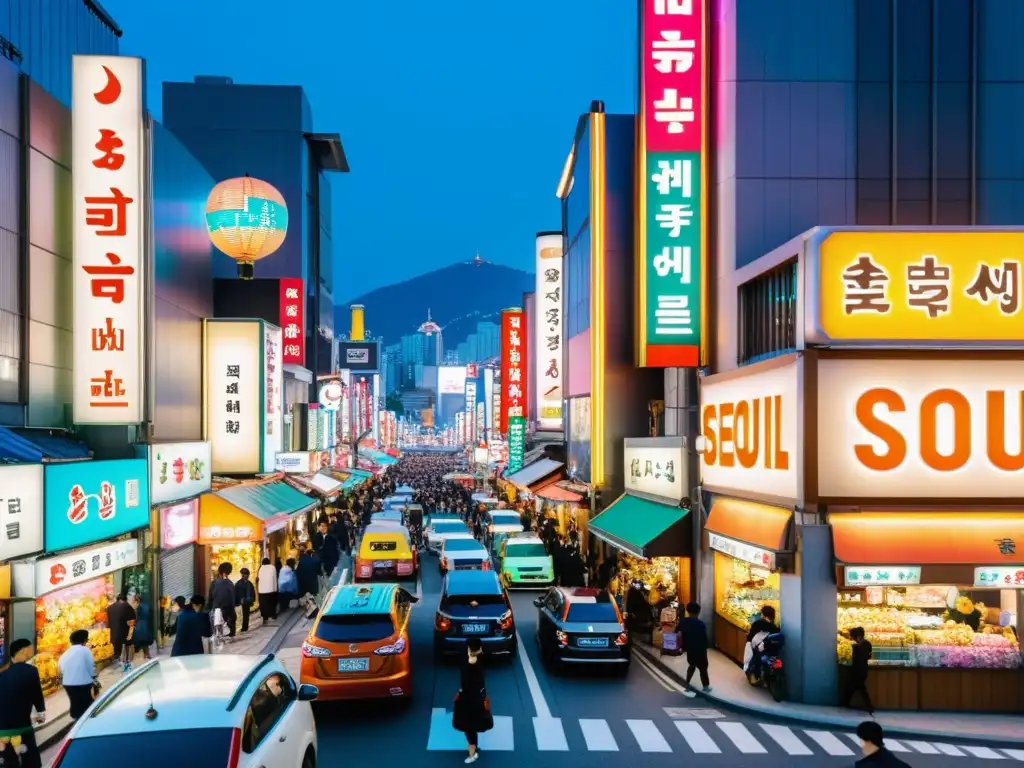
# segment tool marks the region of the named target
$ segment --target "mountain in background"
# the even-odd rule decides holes
[[[385,346],[398,343],[401,336],[414,333],[426,319],[428,308],[432,318],[443,330],[445,350],[453,349],[474,331],[478,321],[487,320],[500,324],[500,313],[503,308],[523,306],[523,293],[535,290],[534,274],[487,262],[465,262],[439,269],[396,284],[385,286],[353,299],[336,308],[335,333],[341,337],[351,331],[350,305],[364,304],[366,330],[374,336],[383,338]]]

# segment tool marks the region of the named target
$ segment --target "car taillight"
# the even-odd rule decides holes
[[[437,613],[435,619],[435,629],[439,631],[447,631],[451,626],[451,620],[440,613]]]
[[[489,560],[485,559],[482,563],[481,566],[481,570],[487,571],[491,570],[491,564]]]
[[[406,648],[406,642],[404,638],[399,638],[395,643],[383,646],[380,647],[374,650],[374,654],[383,656],[388,655],[397,655],[402,653]]]
[[[240,729],[232,729],[232,735],[229,750],[227,768],[237,768],[240,759],[241,749],[241,737],[242,733]]]
[[[508,609],[498,620],[499,627],[503,630],[508,630],[512,628],[514,621],[512,611]]]
[[[443,557],[441,561],[441,567],[444,571],[449,569],[449,562],[447,557]]]
[[[304,658],[325,658],[331,656],[331,652],[329,649],[316,646],[304,641],[301,647],[301,653]]]
[[[560,630],[556,630],[556,638],[559,644],[563,646],[568,646],[568,634]]]
[[[64,740],[50,768],[59,768],[69,747],[71,740],[70,738]]]
[[[410,561],[400,561],[397,565],[398,573],[411,573],[413,569],[413,563]]]
[[[624,646],[628,644],[629,640],[627,631],[623,631],[615,640],[615,645],[620,646]]]
[[[372,565],[369,563],[363,561],[357,560],[356,564],[357,572],[360,577],[368,577],[372,575]]]

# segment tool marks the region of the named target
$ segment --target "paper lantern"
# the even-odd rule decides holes
[[[206,217],[210,239],[216,248],[237,262],[239,278],[249,279],[253,278],[254,262],[275,253],[284,242],[288,225],[288,213],[285,200],[278,190],[268,183],[248,175],[219,182],[208,195]]]

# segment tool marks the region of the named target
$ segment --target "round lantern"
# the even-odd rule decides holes
[[[278,190],[268,183],[247,175],[219,182],[208,195],[206,217],[210,239],[216,248],[237,262],[239,278],[252,279],[254,272],[254,262],[273,254],[284,242],[288,225],[288,212],[284,198]]]

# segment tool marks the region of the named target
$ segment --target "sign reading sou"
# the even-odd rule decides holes
[[[503,310],[501,318],[501,402],[500,423],[495,425],[498,431],[503,431],[508,427],[510,417],[524,417],[528,391],[527,338],[527,331],[524,312],[518,308]]]
[[[261,321],[253,320],[226,321],[205,319],[205,361],[204,370],[205,418],[205,437],[211,444],[213,473],[254,473],[262,471],[263,421],[263,401],[265,387],[261,374],[263,353]]]
[[[677,501],[682,500],[688,493],[684,486],[687,475],[682,438],[627,438],[624,442],[624,474],[627,490],[635,491]]]
[[[144,155],[143,108],[143,60],[127,56],[73,56],[72,131],[73,253],[73,417],[76,424],[136,424],[142,421],[143,310],[142,283],[145,192],[141,173]]]
[[[523,466],[526,428],[526,418],[521,416],[513,416],[509,418],[508,433],[508,466],[506,475],[510,475],[520,470]]]
[[[280,288],[280,323],[284,340],[282,352],[282,359],[284,364],[294,364],[304,367],[305,361],[305,355],[304,344],[305,340],[304,319],[304,293],[303,282],[301,278],[280,278],[279,284]]]
[[[690,367],[700,365],[702,348],[703,292],[705,269],[705,213],[703,208],[705,145],[705,0],[642,0],[639,121],[640,131],[638,238],[637,257],[641,259],[638,302],[638,364],[649,367]]]
[[[563,430],[562,410],[563,388],[561,365],[564,339],[563,310],[563,258],[561,233],[546,233],[537,235],[536,244],[537,253],[536,272],[536,325],[535,386],[536,410],[539,428],[547,430]]]

